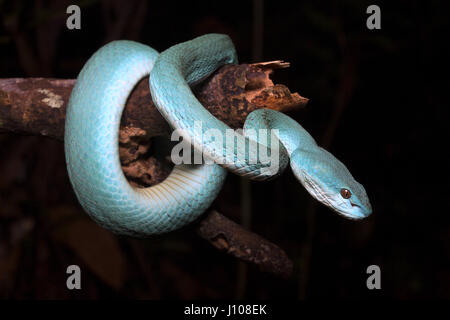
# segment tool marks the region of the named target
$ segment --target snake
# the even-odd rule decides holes
[[[90,57],[81,70],[69,98],[65,122],[64,144],[67,169],[69,178],[79,203],[94,221],[115,234],[142,237],[166,233],[183,227],[199,218],[211,205],[218,195],[229,172],[254,180],[265,180],[277,178],[289,164],[296,178],[312,197],[342,216],[355,220],[363,219],[371,214],[372,208],[364,187],[355,180],[345,165],[329,152],[319,146],[311,135],[298,123],[287,115],[271,109],[258,109],[250,113],[245,120],[243,130],[233,130],[206,110],[194,95],[192,89],[223,65],[238,63],[235,47],[229,36],[222,34],[208,34],[174,45],[160,53],[144,44],[128,40],[115,40],[101,47]],[[176,163],[169,175],[160,183],[144,188],[132,186],[127,180],[122,170],[119,155],[119,133],[121,116],[129,95],[137,83],[149,75],[149,86],[153,103],[173,130],[179,132],[184,141],[203,156],[201,163]],[[268,154],[277,156],[276,167],[259,158],[261,149]],[[234,144],[230,147],[214,135],[208,134],[212,130],[217,133],[230,136]]]

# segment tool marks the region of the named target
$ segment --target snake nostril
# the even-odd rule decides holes
[[[351,203],[352,207],[360,207],[360,206],[353,203]]]

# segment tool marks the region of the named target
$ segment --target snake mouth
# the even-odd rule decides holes
[[[352,220],[358,220],[363,219],[367,217],[372,213],[371,208],[366,208],[368,207],[358,205],[351,202],[350,203],[352,207],[351,213],[350,211],[343,215]]]

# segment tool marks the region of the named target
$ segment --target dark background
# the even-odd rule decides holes
[[[446,150],[446,129],[449,118],[447,61],[450,5],[443,1],[345,1],[264,1],[264,24],[256,31],[263,34],[262,61],[282,59],[291,63],[291,68],[277,71],[273,80],[310,99],[307,108],[290,114],[306,128],[318,142],[345,163],[357,180],[365,186],[375,211],[364,221],[349,221],[314,203],[289,170],[276,181],[252,184],[252,230],[283,248],[296,265],[291,279],[282,280],[249,266],[247,271],[233,258],[216,250],[194,233],[192,226],[170,234],[145,240],[117,237],[96,226],[77,204],[66,173],[62,143],[40,137],[28,137],[6,134],[0,136],[0,298],[53,298],[62,299],[85,298],[282,298],[397,299],[450,297],[450,263],[449,210]],[[211,32],[227,33],[233,39],[241,62],[250,62],[259,53],[252,49],[254,13],[253,2],[195,1],[83,1],[79,3],[82,13],[82,30],[67,30],[65,8],[74,1],[0,1],[0,77],[42,77],[75,78],[85,61],[103,44],[116,39],[133,39],[149,45],[160,51],[174,44]],[[240,220],[240,178],[230,175],[215,205],[221,212],[236,221]],[[66,266],[77,263],[82,269],[82,291],[66,290]],[[366,289],[366,268],[373,263],[381,267],[381,289],[376,292]],[[372,3],[381,7],[381,30],[368,30],[366,9]]]

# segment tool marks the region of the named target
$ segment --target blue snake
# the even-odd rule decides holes
[[[98,50],[86,63],[79,74],[69,100],[66,116],[64,144],[68,174],[77,197],[83,208],[98,224],[114,233],[141,237],[168,232],[183,227],[198,218],[211,204],[218,194],[225,180],[227,171],[256,180],[270,179],[279,176],[288,163],[299,181],[313,197],[339,214],[350,219],[363,219],[373,211],[364,187],[355,180],[343,163],[318,145],[304,128],[288,116],[274,110],[260,109],[252,112],[246,119],[243,131],[230,130],[228,126],[208,112],[193,95],[191,88],[210,75],[222,65],[237,63],[236,51],[228,35],[208,34],[169,48],[160,54],[148,46],[132,41],[122,40],[110,42]],[[159,184],[146,188],[137,188],[130,185],[121,169],[118,138],[121,115],[129,95],[138,81],[148,75],[151,94],[156,107],[173,129],[179,131],[185,141],[204,156],[202,164],[177,163],[167,178]],[[221,140],[206,134],[212,130],[224,134],[230,134],[235,143],[232,147],[227,147]],[[277,166],[272,166],[258,157],[260,149],[277,157]],[[248,135],[261,129],[274,132],[270,138],[267,134]],[[199,131],[196,124],[199,120],[202,125]]]

